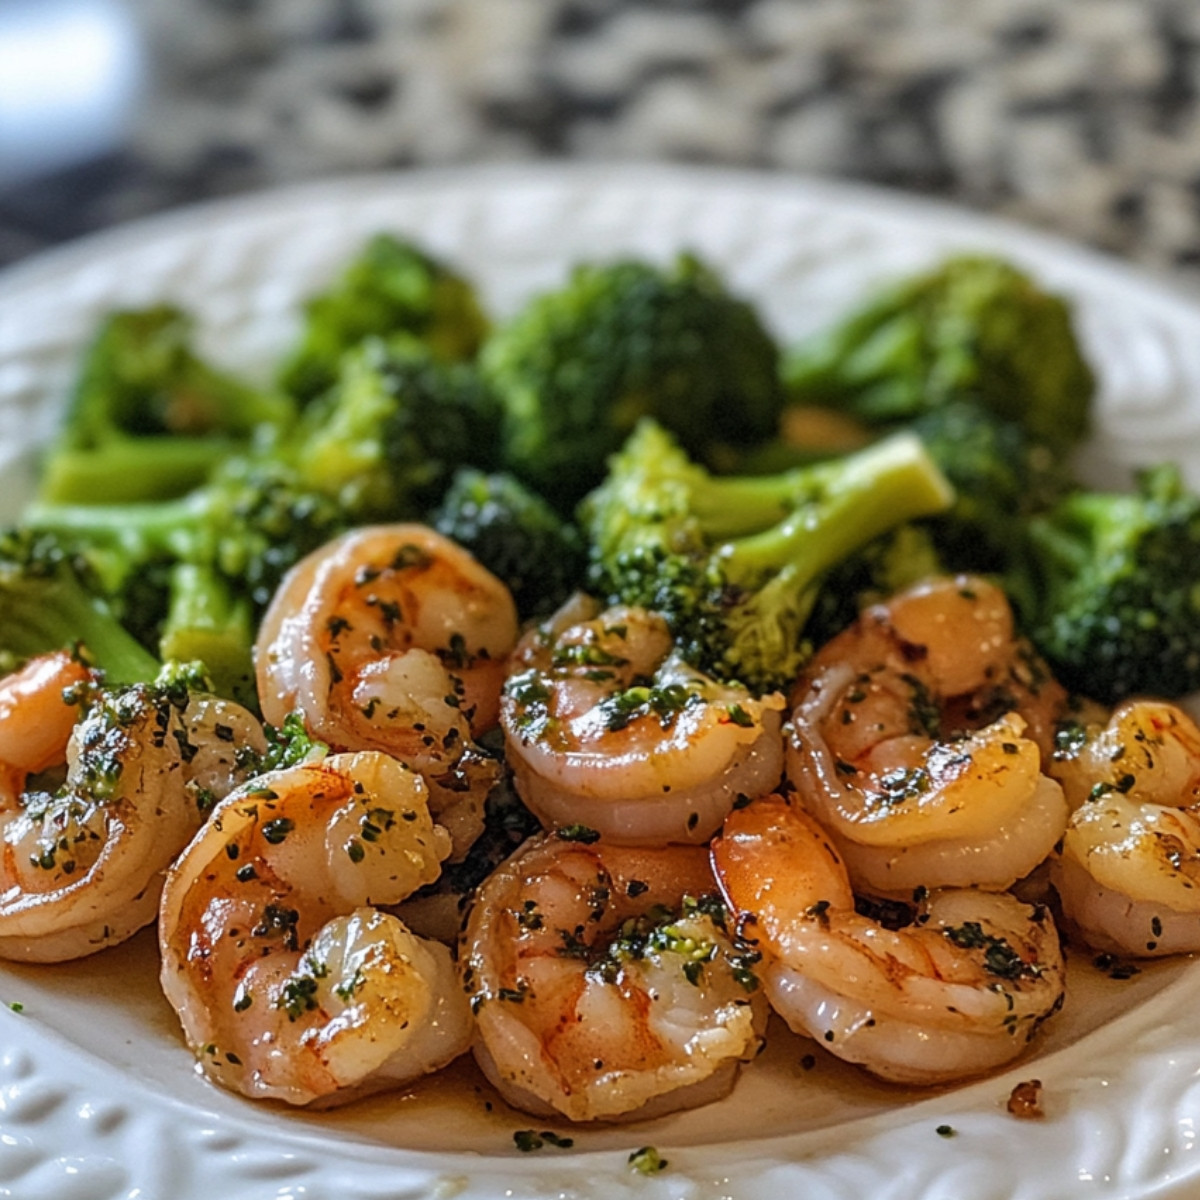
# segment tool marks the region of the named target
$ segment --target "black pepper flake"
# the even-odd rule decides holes
[[[267,842],[273,845],[277,845],[283,842],[288,835],[294,831],[295,825],[291,819],[283,817],[267,822],[262,826],[262,835]]]

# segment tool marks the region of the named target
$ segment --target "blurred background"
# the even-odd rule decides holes
[[[0,262],[10,262],[83,233],[187,202],[344,172],[550,157],[704,162],[855,179],[940,196],[1085,240],[1200,286],[1200,5],[1191,0],[369,0],[0,0]]]

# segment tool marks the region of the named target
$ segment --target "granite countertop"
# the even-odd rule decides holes
[[[869,181],[948,198],[1090,242],[1200,285],[1200,7],[1186,0],[783,0],[174,0],[125,0],[143,39],[150,74],[123,145],[89,162],[0,189],[0,261],[11,261],[74,235],[193,200],[348,171],[552,157],[721,163]]]

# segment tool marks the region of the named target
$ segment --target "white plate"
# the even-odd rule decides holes
[[[1189,1195],[1200,1192],[1200,1024],[1193,1015],[1200,968],[1184,961],[1157,965],[1128,982],[1111,982],[1076,955],[1066,1009],[1033,1056],[1002,1076],[930,1096],[871,1084],[820,1053],[812,1071],[799,1066],[810,1045],[774,1028],[771,1047],[720,1105],[639,1126],[575,1131],[575,1149],[517,1154],[511,1132],[545,1123],[485,1104],[490,1095],[468,1066],[406,1094],[323,1114],[298,1114],[240,1101],[199,1080],[156,985],[153,939],[147,935],[86,962],[53,968],[0,966],[0,1196],[27,1200],[300,1200],[521,1197],[782,1200],[787,1197],[952,1200]],[[130,226],[39,258],[0,276],[0,517],[15,514],[28,484],[33,449],[53,430],[81,343],[105,309],[170,299],[198,312],[211,354],[246,370],[262,370],[294,332],[296,307],[376,229],[410,234],[478,279],[492,310],[503,313],[532,291],[558,282],[571,261],[697,249],[758,304],[785,340],[826,320],[876,279],[916,267],[952,250],[993,250],[1008,255],[1077,300],[1084,338],[1102,379],[1099,429],[1082,465],[1091,480],[1123,481],[1129,464],[1181,457],[1191,482],[1200,486],[1200,306],[1100,256],[991,220],[878,192],[780,177],[680,169],[522,168],[352,179],[209,206]],[[1003,1110],[1013,1083],[1036,1076],[1045,1083],[1046,1120],[1020,1123]],[[649,1142],[666,1154],[671,1168],[651,1180],[630,1173],[627,1152]]]

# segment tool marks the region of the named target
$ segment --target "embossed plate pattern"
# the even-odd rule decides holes
[[[810,1073],[797,1066],[808,1046],[784,1033],[721,1105],[640,1127],[577,1131],[574,1150],[518,1155],[510,1132],[533,1122],[498,1107],[489,1113],[470,1070],[459,1070],[457,1084],[314,1116],[254,1107],[198,1081],[154,981],[153,939],[145,936],[82,964],[39,969],[0,965],[0,1196],[24,1200],[419,1200],[438,1198],[769,1200],[801,1195],[816,1200],[1054,1200],[1196,1194],[1200,1186],[1200,1024],[1191,1017],[1200,968],[1184,962],[1156,966],[1120,985],[1076,962],[1066,1011],[1034,1056],[1000,1077],[928,1097],[869,1084],[824,1057]],[[1090,480],[1123,482],[1129,466],[1168,457],[1182,460],[1192,485],[1200,485],[1200,306],[1118,264],[1014,226],[882,193],[780,177],[660,168],[542,167],[358,178],[193,209],[89,239],[0,275],[0,517],[12,517],[28,487],[34,452],[53,430],[79,349],[102,311],[170,298],[199,313],[206,350],[229,365],[260,372],[294,332],[296,307],[372,232],[385,228],[413,236],[475,277],[498,314],[560,278],[570,262],[628,253],[661,258],[688,246],[711,260],[759,304],[785,340],[826,321],[874,280],[927,263],[950,250],[986,249],[1009,255],[1076,300],[1083,334],[1102,381],[1099,429],[1080,466]],[[1045,1083],[1047,1119],[1020,1123],[1003,1112],[1012,1083],[1036,1075]],[[653,1180],[633,1175],[625,1164],[629,1150],[652,1141],[671,1163]]]

